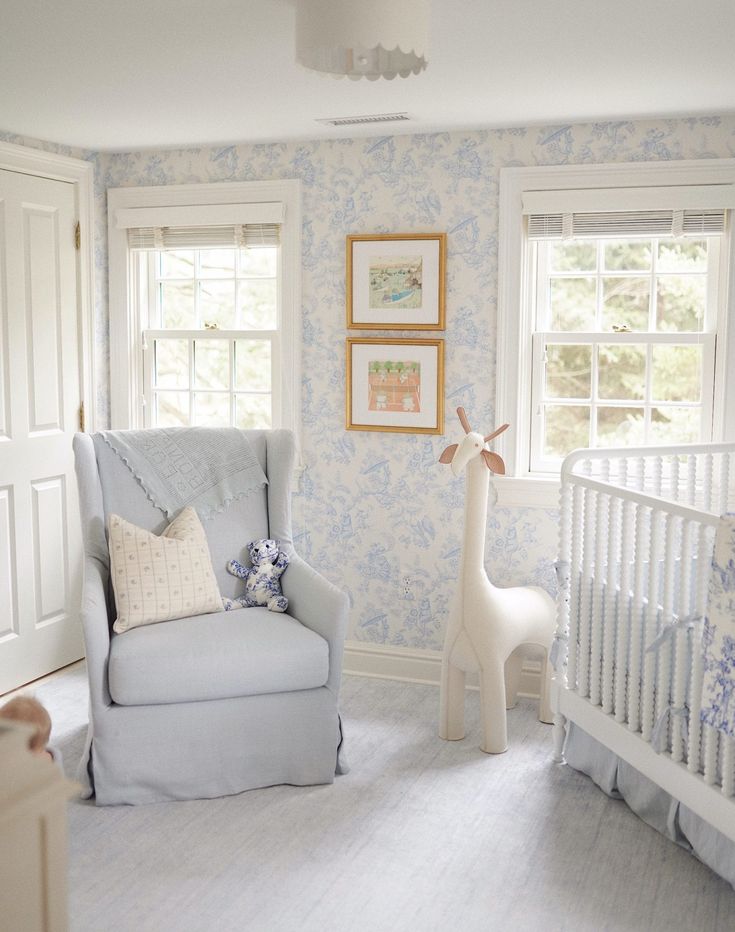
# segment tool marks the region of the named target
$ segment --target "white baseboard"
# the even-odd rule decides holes
[[[344,674],[356,675],[397,680],[428,685],[439,685],[442,654],[440,651],[386,646],[350,640],[345,643],[344,666]],[[528,658],[524,663],[521,676],[519,695],[528,698],[538,698],[540,693],[540,662]],[[476,675],[468,674],[468,689],[478,689]]]

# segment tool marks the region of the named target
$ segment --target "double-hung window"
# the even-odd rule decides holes
[[[689,235],[674,236],[670,229],[677,215],[669,211],[656,214],[606,215],[581,219],[582,231],[575,231],[572,216],[568,238],[560,233],[565,217],[532,214],[528,219],[534,299],[533,311],[530,472],[552,472],[572,448],[684,443],[712,439],[719,254],[719,235],[724,228],[724,211],[690,215],[682,218]],[[558,227],[558,235],[550,234],[550,227]]]
[[[113,345],[113,425],[158,427],[199,425],[249,428],[298,427],[298,292],[299,238],[298,182],[256,184],[179,186],[172,188],[110,190],[111,284],[111,341]],[[117,333],[130,349],[126,360],[114,353]]]
[[[280,408],[280,400],[279,261],[278,225],[263,230],[243,227],[242,245],[197,248],[198,238],[192,236],[190,248],[134,250],[143,322],[142,328],[144,417],[146,426],[174,426],[197,425],[272,428],[275,414]]]
[[[732,296],[726,287],[732,259],[729,208],[735,206],[735,164],[720,164],[710,173],[689,162],[687,168],[664,166],[584,166],[567,169],[509,169],[501,175],[501,248],[498,383],[498,417],[514,425],[513,442],[504,450],[513,478],[544,480],[558,476],[563,457],[576,448],[666,445],[722,439],[735,427],[732,397],[735,390]],[[671,171],[677,172],[674,184],[665,184]]]

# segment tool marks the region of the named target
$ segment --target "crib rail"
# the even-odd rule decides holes
[[[566,458],[562,471],[559,574],[560,592],[557,637],[557,681],[651,744],[658,753],[684,765],[727,797],[735,796],[735,741],[700,723],[702,679],[701,636],[707,601],[713,541],[719,514],[735,510],[735,443],[613,450],[578,451]]]

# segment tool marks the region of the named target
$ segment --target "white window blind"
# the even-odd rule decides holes
[[[658,210],[654,211],[619,211],[546,213],[528,214],[528,237],[533,240],[546,239],[625,239],[639,237],[668,236],[709,236],[721,234],[725,231],[725,210]]]
[[[562,189],[527,191],[522,194],[522,210],[527,219],[528,239],[580,239],[670,236],[708,236],[722,234],[725,229],[727,208],[735,208],[735,186],[728,184],[615,188],[605,189]]]
[[[264,246],[277,246],[280,241],[280,224],[235,224],[222,226],[202,227],[196,226],[192,227],[180,226],[131,228],[127,230],[128,245],[131,249],[142,250],[172,250]]]
[[[118,209],[115,213],[115,224],[118,229],[126,230],[129,248],[143,250],[262,246],[278,245],[280,241],[280,228],[285,219],[285,204],[278,202],[207,204]]]

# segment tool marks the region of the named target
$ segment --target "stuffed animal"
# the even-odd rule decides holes
[[[247,545],[251,558],[252,568],[245,567],[235,560],[230,561],[227,565],[228,572],[246,581],[246,591],[244,595],[233,600],[224,598],[223,603],[226,612],[240,607],[266,606],[270,612],[285,612],[288,606],[288,600],[281,592],[280,578],[289,564],[289,558],[286,553],[279,550],[279,542],[271,539],[258,539]]]

